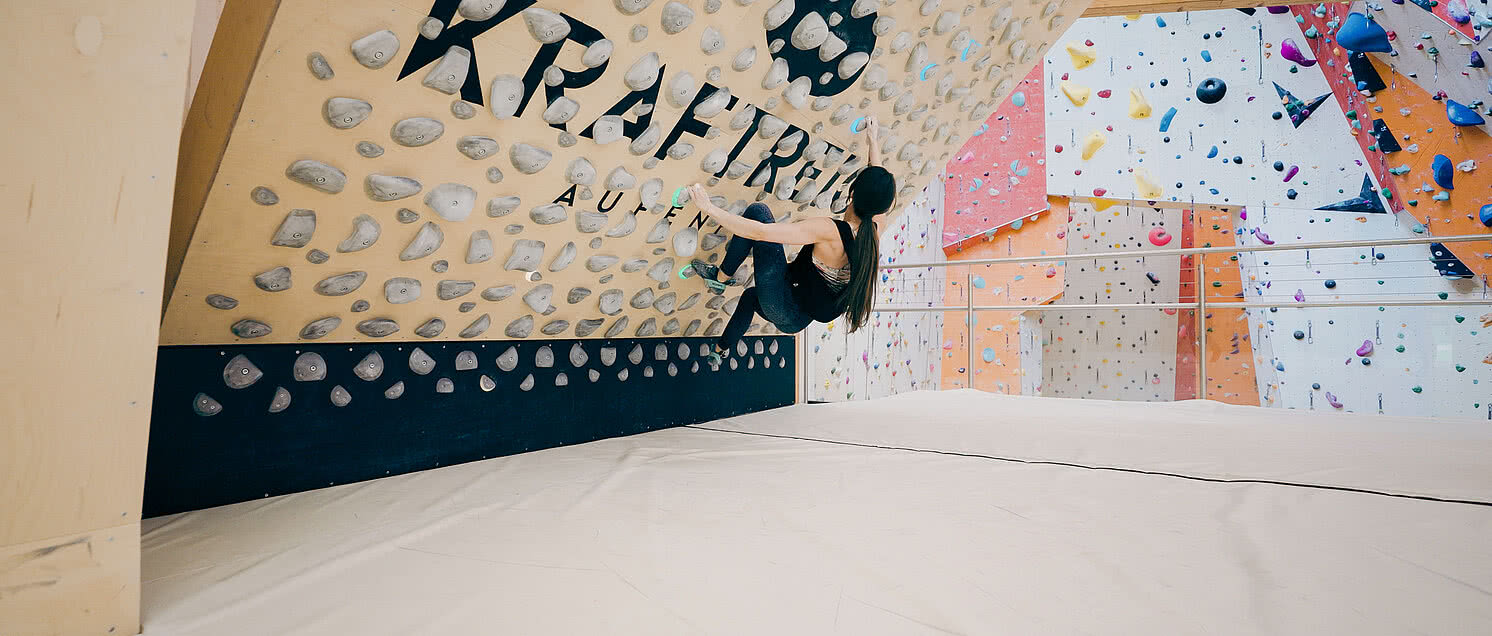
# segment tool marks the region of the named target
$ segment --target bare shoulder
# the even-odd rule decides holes
[[[801,220],[794,222],[805,230],[811,231],[820,240],[825,240],[838,237],[838,231],[835,223],[831,218],[819,216]]]

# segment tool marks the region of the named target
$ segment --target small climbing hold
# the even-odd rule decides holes
[[[329,63],[323,55],[319,52],[312,52],[307,55],[306,61],[308,68],[315,78],[322,80],[328,80],[333,78],[335,74]]]
[[[1326,279],[1323,284],[1328,289],[1333,289],[1337,286],[1337,282],[1333,279]]]
[[[420,147],[431,143],[442,137],[444,130],[444,126],[440,121],[426,117],[413,117],[399,120],[391,129],[390,136],[399,144],[408,147]]]
[[[1303,340],[1306,336],[1305,332],[1301,330],[1295,330],[1292,335],[1293,335],[1294,339],[1299,340]]]

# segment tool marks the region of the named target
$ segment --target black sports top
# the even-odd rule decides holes
[[[803,247],[788,267],[788,276],[794,298],[805,313],[816,321],[825,323],[832,322],[846,311],[842,290],[833,290],[813,262],[813,253],[814,245],[810,244]],[[847,222],[833,218],[847,255],[853,253],[855,238]]]

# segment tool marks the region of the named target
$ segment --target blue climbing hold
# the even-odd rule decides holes
[[[992,348],[986,347],[982,353],[982,357],[985,362],[993,362],[996,356],[995,352]]]
[[[920,72],[920,80],[926,80],[929,71],[938,65],[935,63],[930,63],[923,67]]]
[[[1027,97],[1023,91],[1018,91],[1012,94],[1011,99],[1012,104],[1016,107],[1024,107],[1027,101]]]
[[[1452,99],[1446,99],[1446,114],[1449,121],[1458,126],[1478,126],[1485,123],[1485,119],[1473,109],[1459,103]]]
[[[1482,205],[1479,211],[1479,221],[1485,226],[1492,228],[1492,204]]]
[[[1455,169],[1451,160],[1443,154],[1438,154],[1433,158],[1432,165],[1432,170],[1433,178],[1437,185],[1447,190],[1454,189],[1453,180]]]
[[[1204,49],[1199,53],[1205,62],[1212,62],[1212,56],[1210,51]]]
[[[986,286],[986,282],[981,276],[976,276],[973,280],[973,287],[980,289],[984,289]]]
[[[1161,119],[1159,131],[1163,133],[1167,132],[1173,119],[1177,112],[1176,107],[1171,107]]]
[[[1392,48],[1386,32],[1383,27],[1361,13],[1353,12],[1348,15],[1344,25],[1337,32],[1337,43],[1346,49],[1356,52],[1391,52]]]
[[[1156,16],[1155,22],[1158,27],[1165,28],[1166,24],[1165,20],[1160,16]]]
[[[1211,148],[1207,156],[1207,158],[1211,159],[1216,157],[1219,152],[1218,148],[1214,144]]]

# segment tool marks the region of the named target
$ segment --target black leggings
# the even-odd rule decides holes
[[[748,254],[752,254],[755,270],[755,285],[742,293],[735,310],[718,342],[720,348],[730,350],[749,327],[755,314],[759,314],[771,322],[784,333],[799,333],[814,320],[805,314],[792,294],[792,285],[789,280],[785,252],[782,244],[755,240],[735,236],[730,241],[720,268],[727,276],[733,275]],[[774,218],[767,205],[755,202],[742,213],[743,217],[764,223],[774,223]]]

